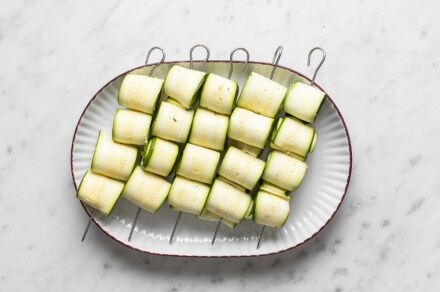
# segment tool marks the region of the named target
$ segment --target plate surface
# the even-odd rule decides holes
[[[319,135],[315,151],[306,159],[309,167],[305,178],[299,189],[293,194],[291,201],[291,213],[284,227],[280,229],[266,228],[262,245],[257,251],[256,247],[261,226],[248,219],[234,229],[230,229],[224,225],[220,228],[215,245],[211,245],[211,239],[217,223],[200,220],[189,214],[183,214],[175,235],[173,244],[167,244],[178,212],[170,211],[168,204],[164,204],[157,213],[153,215],[146,211],[140,213],[131,242],[127,240],[137,209],[134,205],[122,198],[117,203],[112,213],[107,217],[97,214],[93,222],[108,236],[124,245],[143,252],[163,255],[184,256],[215,257],[253,256],[273,254],[293,248],[307,241],[319,232],[331,219],[338,209],[346,193],[350,179],[352,155],[349,134],[342,116],[328,94],[326,99],[314,125]],[[111,133],[113,119],[116,109],[120,108],[117,102],[117,94],[123,78],[129,72],[148,75],[152,65],[137,68],[124,73],[112,80],[99,91],[88,104],[80,118],[72,140],[71,159],[72,178],[76,189],[90,165],[99,130]],[[272,69],[272,64],[250,62],[244,71],[239,71],[243,63],[234,62],[234,72],[231,78],[237,81],[241,89],[250,73],[254,71],[268,77]],[[287,87],[297,81],[310,82],[307,78],[290,69],[280,66],[276,70],[273,80]],[[229,61],[209,61],[203,69],[200,62],[195,62],[194,69],[215,73],[227,77],[230,68]],[[188,67],[188,62],[167,62],[155,69],[154,76],[164,78],[172,65],[177,64]],[[87,213],[90,207],[84,206]]]

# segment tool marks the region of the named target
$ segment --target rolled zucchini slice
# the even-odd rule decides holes
[[[258,224],[264,225],[277,228],[281,228],[285,223],[289,215],[290,207],[289,197],[284,197],[278,196],[262,190],[260,190],[257,194],[255,201],[255,209],[253,217],[254,221]]]
[[[284,103],[284,109],[286,113],[291,115],[306,122],[313,123],[323,103],[326,94],[320,90],[312,86],[310,86],[300,82],[295,82],[297,83],[292,84],[287,93]]]
[[[98,174],[93,173],[89,170],[87,171],[82,180],[78,189],[77,194],[78,199],[79,199],[88,205],[100,211],[105,215],[109,215],[117,201],[124,187],[124,183],[118,180],[112,179],[108,177]]]
[[[306,163],[288,155],[278,151],[274,150],[269,154],[265,169],[262,176],[263,180],[264,180],[279,187],[288,191],[294,191],[301,183],[305,175],[307,169],[307,165]]]
[[[182,211],[198,215],[202,212],[210,190],[209,186],[200,182],[190,180],[180,176],[176,176],[172,184],[170,192],[167,200],[168,204],[181,211]]]
[[[168,176],[172,171],[177,160],[179,149],[178,145],[172,142],[167,141],[156,137],[151,139],[145,147],[142,156],[141,165],[143,169],[156,174],[163,176]]]
[[[242,142],[236,140],[230,139],[230,143],[229,145],[234,147],[244,152],[253,156],[254,157],[258,157],[261,153],[264,150],[261,148],[255,147]]]
[[[194,112],[193,110],[188,111],[178,106],[168,102],[161,102],[157,115],[153,124],[152,135],[168,140],[180,143],[184,143],[187,141],[188,137],[190,131],[193,118]]]
[[[196,104],[197,100],[197,94],[203,83],[205,79],[206,73],[200,71],[189,69],[176,65],[174,65],[169,71],[164,83],[164,94],[176,100],[183,106],[187,109],[191,108]]]
[[[257,114],[248,110],[236,107],[231,115],[228,132],[228,138],[236,140],[258,148],[263,149],[270,135],[271,130],[274,119],[270,118]]]
[[[237,82],[220,76],[212,73],[209,73],[204,84],[203,88],[201,92],[200,102],[200,106],[202,107],[221,114],[230,115],[234,106],[238,93],[238,86]]]
[[[211,149],[221,151],[224,149],[225,145],[229,122],[229,117],[224,115],[213,112],[202,108],[198,108],[195,113],[193,121],[190,135],[189,140],[190,143],[194,144]]]
[[[303,124],[301,121],[294,118],[290,118],[286,117],[279,120],[277,124],[277,128],[273,131],[272,140],[271,142],[284,152],[289,153],[294,153],[299,155],[305,158],[309,152],[312,148],[314,137],[315,132],[314,128],[308,125]]]
[[[145,145],[148,138],[151,124],[152,120],[152,116],[144,113],[132,110],[120,110],[122,109],[116,111],[115,118],[114,118],[112,134],[113,141],[120,143],[126,144],[141,145]]]
[[[237,106],[265,116],[273,119],[279,112],[287,91],[287,88],[257,73],[252,72],[245,84],[237,102]]]
[[[177,169],[177,174],[186,178],[189,179],[209,184],[211,184],[215,175],[220,158],[220,153],[216,151],[188,143],[185,148],[183,152],[181,160]]]
[[[219,179],[215,179],[208,197],[205,207],[208,210],[218,215],[222,218],[231,221],[235,223],[239,223],[244,219],[251,201],[252,200],[250,195],[234,187]]]
[[[219,169],[219,175],[240,185],[244,187],[249,190],[252,190],[258,182],[263,172],[265,166],[265,162],[231,146],[226,153],[223,159]]]
[[[134,204],[147,211],[154,213],[159,209],[165,200],[171,188],[171,183],[164,178],[155,174],[145,171],[139,166],[137,166],[131,175],[122,192],[122,196]]]
[[[112,137],[102,131],[100,131],[92,160],[91,168],[92,172],[104,175],[119,180],[126,181],[134,169],[138,152],[136,147],[117,143],[112,141]]]
[[[161,92],[164,80],[153,77],[135,74],[129,74],[124,77],[121,85],[118,96],[118,103],[123,106],[127,107],[127,108],[139,111],[149,114],[153,114],[154,111],[160,97]]]

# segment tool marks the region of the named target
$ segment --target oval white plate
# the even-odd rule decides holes
[[[350,179],[352,158],[349,134],[341,114],[328,95],[315,123],[319,136],[315,151],[308,158],[309,169],[301,186],[293,195],[291,202],[291,213],[284,227],[280,229],[266,228],[261,248],[256,249],[260,227],[248,219],[232,230],[223,225],[220,229],[215,244],[211,246],[211,239],[217,223],[200,220],[189,214],[183,214],[172,244],[168,243],[177,213],[170,210],[167,203],[154,215],[145,211],[141,212],[131,241],[127,239],[138,207],[123,199],[119,200],[110,216],[96,215],[94,222],[108,236],[126,246],[144,252],[162,255],[212,257],[256,256],[276,253],[296,247],[316,235],[331,219],[338,209],[346,193]],[[123,78],[129,72],[148,75],[152,65],[148,65],[133,69],[118,76],[103,87],[89,102],[80,118],[73,137],[71,153],[71,168],[75,189],[90,165],[99,130],[111,133],[113,119],[116,109],[120,107],[117,102],[117,94]],[[239,71],[243,63],[235,62],[232,78],[238,82],[241,89],[252,70],[268,77],[272,69],[272,64],[250,62],[244,71]],[[276,70],[273,80],[287,87],[296,81],[311,82],[306,78],[293,70],[279,66]],[[230,66],[228,61],[209,61],[202,70],[200,62],[195,62],[195,69],[201,70],[227,76]],[[154,76],[164,78],[172,65],[177,64],[188,67],[188,62],[167,62],[155,69]],[[87,213],[89,208],[84,206]]]

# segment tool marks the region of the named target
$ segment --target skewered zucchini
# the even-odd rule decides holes
[[[113,141],[120,143],[138,145],[145,145],[149,135],[150,127],[152,119],[151,115],[131,110],[120,110],[122,109],[116,111],[115,118],[114,118],[112,134]]]
[[[110,136],[104,132],[100,131],[92,160],[91,168],[92,172],[104,175],[116,179],[124,181],[128,179],[135,166],[138,151],[135,147],[114,142]]]
[[[177,144],[156,137],[151,139],[145,147],[142,153],[142,157],[141,164],[142,168],[146,170],[162,176],[168,176],[172,171],[176,162],[178,156],[179,148]]]
[[[237,102],[237,106],[242,108],[247,109],[270,118],[274,118],[280,110],[285,94],[286,96],[287,88],[257,73],[252,72],[245,84]]]
[[[112,179],[102,175],[93,173],[89,169],[84,176],[78,188],[77,195],[78,199],[84,202],[88,205],[98,210],[107,216],[111,212],[119,197],[124,187],[124,183],[118,180]]]
[[[207,185],[196,181],[190,180],[180,176],[176,176],[172,184],[170,192],[167,200],[168,204],[181,211],[182,211],[198,215],[202,212],[209,193],[210,187]]]
[[[318,89],[300,82],[295,82],[289,89],[286,96],[284,104],[284,109],[286,113],[291,115],[306,122],[313,123],[324,101],[325,93]]]
[[[277,124],[277,128],[273,132],[271,142],[284,152],[288,153],[294,153],[299,155],[305,158],[309,152],[312,148],[314,137],[315,131],[313,127],[304,124],[300,121],[294,118],[290,118],[286,117],[279,120]]]
[[[128,180],[122,192],[122,196],[136,205],[154,214],[161,206],[165,200],[171,188],[171,183],[162,177],[152,173],[145,171],[139,166],[137,166]]]
[[[215,74],[209,73],[207,77],[201,93],[200,102],[200,106],[204,108],[208,109],[221,114],[230,115],[234,106],[238,93],[238,86],[237,82],[220,76]]]
[[[220,158],[220,153],[216,151],[188,143],[185,148],[183,152],[182,158],[179,165],[177,170],[177,174],[193,180],[209,184],[212,183]]]
[[[190,135],[189,142],[200,146],[215,150],[221,151],[224,149],[229,122],[228,116],[216,113],[206,109],[198,108],[195,113]]]
[[[169,71],[164,83],[164,94],[174,99],[180,103],[184,107],[188,109],[192,107],[196,104],[197,100],[197,94],[203,83],[205,79],[206,73],[200,71],[189,69],[176,65],[174,65]]]
[[[276,195],[270,193],[262,190],[257,193],[255,204],[255,209],[253,217],[255,223],[277,228],[281,228],[285,223],[288,217],[290,209],[289,197],[283,197]]]
[[[270,132],[272,127],[273,119],[260,115],[245,109],[239,108],[235,108],[231,116],[230,121],[228,132],[228,137],[232,139],[236,140],[261,149],[265,147],[266,142],[270,136]]]
[[[164,81],[158,78],[135,74],[129,74],[124,77],[121,85],[118,96],[118,103],[123,106],[127,107],[127,108],[139,111],[149,114],[153,114],[161,93],[162,87]]]
[[[274,150],[269,154],[262,178],[266,181],[275,185],[281,188],[289,191],[293,191],[299,186],[303,179],[305,175],[307,168],[307,164],[295,158],[281,152]]]

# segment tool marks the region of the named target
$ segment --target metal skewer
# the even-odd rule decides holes
[[[233,56],[235,52],[240,50],[245,52],[246,56],[246,60],[244,65],[242,66],[241,71],[243,71],[247,65],[249,61],[249,52],[244,48],[237,48],[233,50],[230,55],[230,70],[228,74],[228,79],[230,79],[232,75],[233,71]],[[211,244],[212,245],[213,245],[217,236],[219,229],[221,225],[221,220],[220,218],[216,227],[215,232],[212,239]]]
[[[317,50],[321,51],[322,53],[322,58],[319,64],[316,68],[312,79],[311,86],[313,86],[314,85],[316,76],[320,68],[324,62],[326,58],[326,53],[324,49],[320,47],[315,47],[309,52],[308,57],[307,66],[309,67],[310,65],[311,57],[314,51]]]
[[[274,56],[272,62],[273,67],[271,73],[270,78],[272,81],[276,68],[278,67],[278,63],[281,57],[283,51],[283,47],[281,46],[279,46],[276,50],[274,54]],[[261,245],[262,240],[266,226],[264,224],[259,235],[258,241],[257,244],[257,249],[259,249]]]
[[[202,69],[203,68],[209,59],[210,55],[210,51],[207,46],[200,44],[196,44],[198,45],[194,45],[190,50],[190,69],[193,69],[193,52],[195,48],[200,47],[204,48],[206,51],[206,56],[202,65]],[[182,215],[182,211],[179,211],[179,212],[174,225],[169,241],[169,244],[171,244],[173,240],[175,232],[180,221],[181,215]]]
[[[93,220],[95,213],[96,209],[94,208],[93,208],[90,214],[89,219],[84,232],[81,240],[83,242],[86,237],[87,234],[92,221],[93,221]]]
[[[155,69],[165,61],[166,54],[164,50],[162,48],[155,46],[156,47],[152,47],[148,52],[146,58],[145,65],[148,65],[149,63],[149,59],[151,54],[154,50],[158,50],[162,53],[162,57],[160,61],[154,66],[152,68],[148,76],[151,77]],[[130,241],[137,222],[141,209],[139,206],[138,209],[132,225],[128,239],[128,241]]]

